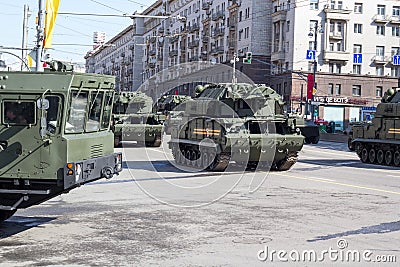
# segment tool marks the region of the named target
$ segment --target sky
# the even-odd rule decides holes
[[[84,63],[84,57],[93,44],[93,32],[97,31],[106,33],[106,40],[110,39],[132,23],[131,18],[106,17],[65,15],[59,14],[56,21],[53,38],[53,48],[50,52],[52,58],[63,61],[78,63]],[[1,52],[1,47],[12,47],[21,48],[22,44],[22,27],[24,4],[28,5],[32,13],[28,21],[29,28],[28,39],[28,48],[33,47],[35,43],[36,28],[35,27],[35,18],[38,12],[38,0],[0,0],[0,42],[0,54]],[[59,12],[89,13],[94,14],[112,14],[116,15],[129,14],[142,10],[152,4],[155,0],[60,0]],[[16,65],[20,64],[18,58],[3,53],[2,56],[6,61],[7,65]],[[21,52],[17,50],[5,50],[7,51],[21,56]]]

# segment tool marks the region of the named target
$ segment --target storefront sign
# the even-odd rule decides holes
[[[318,102],[322,104],[330,104],[347,105],[345,104],[351,105],[355,105],[353,104],[359,105],[363,105],[367,104],[367,100],[363,99],[356,98],[342,97],[321,96],[320,96],[315,96],[314,99],[315,102]]]

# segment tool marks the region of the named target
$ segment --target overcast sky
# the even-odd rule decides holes
[[[54,31],[52,57],[62,61],[79,62],[84,62],[84,56],[91,48],[94,31],[102,31],[106,32],[106,39],[108,40],[125,28],[132,22],[130,18],[105,17],[64,15],[58,15]],[[38,0],[0,0],[0,31],[1,35],[0,42],[0,46],[7,47],[21,47],[22,41],[22,25],[24,4],[28,5],[32,13],[29,19],[29,38],[28,47],[33,47],[36,33],[35,24],[35,20],[38,10]],[[96,14],[131,14],[137,10],[141,10],[152,4],[154,0],[114,0],[110,1],[102,0],[60,0],[59,12],[93,13]],[[6,59],[8,65],[18,62],[17,58],[3,54],[3,58]],[[6,50],[20,55],[20,51]]]

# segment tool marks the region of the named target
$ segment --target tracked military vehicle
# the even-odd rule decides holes
[[[182,120],[178,127],[172,129],[169,146],[177,164],[215,171],[224,171],[228,166],[229,162],[233,161],[241,165],[253,166],[262,163],[270,164],[271,169],[283,171],[290,169],[297,159],[298,153],[303,146],[304,138],[295,124],[295,120],[289,120],[288,116],[284,111],[284,103],[281,98],[272,88],[261,85],[239,84],[211,84],[204,87],[198,86],[199,94],[197,98],[185,102],[185,111],[182,116]]]
[[[76,73],[68,71],[67,66],[60,62],[51,63],[51,69],[46,72],[0,72],[0,218],[0,222],[7,219],[18,209],[26,208],[40,203],[86,183],[102,178],[110,178],[122,170],[122,153],[114,153],[113,142],[113,134],[110,129],[110,125],[115,81],[113,76]]]
[[[115,95],[114,103],[113,116],[114,147],[117,147],[121,145],[121,141],[136,141],[140,144],[152,147],[158,147],[161,145],[163,128],[163,115],[159,114],[153,113],[153,103],[152,98],[141,92],[120,92]]]
[[[192,98],[186,95],[165,95],[160,98],[157,105],[157,111],[162,113],[165,117],[164,126],[164,131],[168,134],[170,134],[172,128],[177,126],[181,120],[181,116],[184,111],[184,105],[181,105]]]
[[[289,118],[295,120],[296,126],[300,131],[301,133],[305,138],[304,140],[305,144],[316,144],[319,142],[320,138],[319,127],[311,121],[307,120],[304,119],[303,115],[299,114],[291,113],[290,115],[289,113]]]
[[[378,104],[374,118],[372,119],[372,123],[362,123],[353,125],[350,143],[360,158],[362,162],[383,165],[389,165],[400,166],[400,89],[389,89],[382,98],[381,103]]]

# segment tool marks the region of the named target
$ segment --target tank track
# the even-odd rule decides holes
[[[298,156],[296,152],[290,152],[285,159],[278,162],[274,164],[274,170],[281,171],[286,171],[290,169],[297,161]]]

